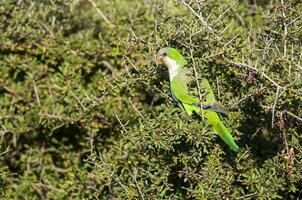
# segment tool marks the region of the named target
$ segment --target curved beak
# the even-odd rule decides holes
[[[157,65],[162,64],[163,64],[163,57],[160,55],[156,55],[156,57],[155,61]]]

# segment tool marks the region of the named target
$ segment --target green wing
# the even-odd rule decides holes
[[[193,111],[197,112],[197,114],[200,110],[201,109],[195,106],[195,105],[200,103],[198,92],[196,86],[191,86],[196,83],[190,71],[186,69],[184,69],[179,72],[177,76],[175,76],[171,82],[171,87],[172,91],[175,96],[182,104],[186,111],[187,111],[188,115],[192,115]],[[202,99],[202,105],[214,105],[217,103],[213,92],[209,83],[207,79],[203,79],[200,84],[201,93]]]
[[[191,87],[190,85],[194,80],[189,70],[183,69],[172,79],[171,83],[171,87],[173,94],[180,102],[183,106],[189,116],[193,114],[193,112],[199,113],[201,108],[195,105],[200,103],[197,87]],[[232,150],[237,151],[238,147],[234,141],[228,129],[224,125],[221,121],[217,113],[211,110],[204,110],[204,114],[207,119],[207,122],[213,127],[215,132],[217,132],[220,137],[227,143]],[[210,85],[207,79],[203,79],[200,84],[201,93],[202,97],[202,105],[213,105],[217,103],[214,94]]]

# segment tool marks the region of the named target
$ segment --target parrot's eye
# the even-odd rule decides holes
[[[166,55],[167,57],[167,53],[163,53],[164,58]]]

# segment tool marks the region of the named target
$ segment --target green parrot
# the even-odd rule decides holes
[[[182,105],[185,110],[190,117],[194,112],[199,113],[201,110],[201,106],[202,104],[203,114],[206,119],[208,124],[212,126],[214,130],[224,141],[233,151],[237,151],[239,147],[238,147],[233,138],[229,130],[225,127],[220,118],[220,114],[226,114],[227,111],[218,106],[214,94],[210,85],[207,79],[203,79],[199,85],[202,94],[202,100],[200,101],[198,93],[198,87],[193,83],[196,83],[193,73],[188,69],[184,67],[187,63],[185,59],[180,52],[173,48],[169,47],[166,47],[159,50],[156,56],[156,64],[163,64],[167,66],[169,73],[170,83],[172,96],[175,101]]]

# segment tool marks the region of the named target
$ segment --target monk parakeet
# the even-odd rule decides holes
[[[180,104],[185,110],[190,117],[194,112],[199,113],[202,106],[204,116],[206,119],[208,124],[213,127],[213,129],[224,141],[233,151],[237,151],[239,146],[235,143],[229,130],[225,127],[220,118],[220,114],[227,112],[218,105],[211,87],[207,79],[203,79],[199,84],[200,92],[198,92],[198,89],[195,83],[197,82],[193,75],[192,71],[184,67],[187,63],[185,59],[180,52],[175,49],[170,47],[166,47],[159,50],[156,56],[156,60],[157,64],[163,64],[167,66],[169,73],[170,83],[172,96],[174,100]],[[198,94],[202,95],[201,101]]]

